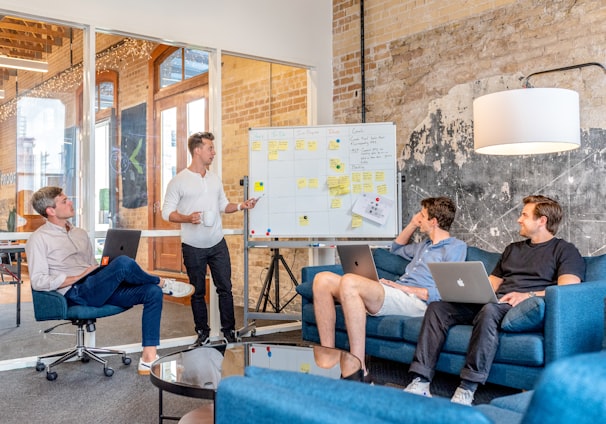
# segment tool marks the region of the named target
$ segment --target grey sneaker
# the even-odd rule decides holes
[[[474,392],[470,390],[465,389],[458,387],[455,392],[451,399],[451,402],[460,404],[462,405],[471,406],[474,399]]]
[[[178,281],[174,279],[170,278],[163,278],[161,287],[163,293],[175,297],[185,297],[189,295],[194,292],[194,287],[190,284]]]
[[[404,390],[406,392],[431,398],[432,396],[430,392],[430,382],[422,382],[420,378],[416,377]]]

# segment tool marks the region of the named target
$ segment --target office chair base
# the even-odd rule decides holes
[[[89,362],[91,359],[102,364],[104,368],[104,373],[108,378],[114,374],[114,370],[108,366],[108,361],[98,355],[105,354],[113,354],[122,356],[122,363],[125,365],[130,365],[132,359],[127,356],[125,351],[111,349],[90,347],[84,346],[84,325],[87,323],[78,323],[77,338],[77,344],[74,348],[70,350],[52,353],[44,355],[38,357],[36,365],[36,370],[40,372],[46,369],[46,376],[47,380],[52,381],[56,380],[58,374],[52,368],[75,357],[79,358],[83,362]],[[42,359],[55,358],[58,357],[55,361],[46,366]]]

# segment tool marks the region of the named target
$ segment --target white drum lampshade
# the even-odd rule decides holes
[[[580,146],[579,94],[569,89],[549,88],[526,88],[493,93],[478,98],[473,101],[474,133],[474,148],[477,153],[499,155],[524,155],[559,152],[576,149]]]

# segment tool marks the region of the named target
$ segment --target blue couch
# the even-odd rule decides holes
[[[219,383],[215,401],[215,419],[217,424],[230,424],[236,422],[307,424],[337,422],[342,424],[377,423],[437,424],[487,424],[491,423],[516,424],[590,424],[606,422],[606,353],[602,352],[575,356],[557,361],[547,367],[535,390],[495,399],[490,404],[471,407],[455,404],[444,398],[427,398],[407,393],[391,387],[373,386],[355,382],[339,380],[293,372],[279,371],[250,367],[246,369],[245,376],[229,377]]]
[[[501,331],[499,348],[488,379],[489,382],[520,389],[531,389],[546,365],[558,359],[581,353],[600,351],[602,347],[604,328],[604,300],[606,296],[606,255],[585,258],[587,267],[584,282],[576,285],[549,287],[546,291],[545,300],[538,299],[544,306],[540,328],[529,331]],[[368,317],[367,326],[366,351],[368,355],[411,364],[422,319],[396,315],[380,317]],[[315,275],[321,271],[343,272],[340,265],[306,266],[302,270],[302,283],[296,288],[302,299],[302,339],[320,343],[313,308],[312,282]],[[458,375],[462,367],[471,333],[471,325],[460,325],[451,328],[437,366],[438,371]],[[403,273],[408,262],[377,248],[373,253],[380,278],[394,279]],[[493,268],[501,255],[474,247],[468,247],[467,261],[482,261],[489,273]],[[336,346],[348,350],[348,341],[342,309],[337,306]]]

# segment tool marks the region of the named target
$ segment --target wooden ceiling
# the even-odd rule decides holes
[[[71,35],[71,28],[41,22],[28,20],[7,16],[0,15],[0,55],[16,58],[35,60],[48,60],[48,56],[58,47],[62,46],[64,42],[68,42]],[[6,68],[2,74],[4,79],[8,78]]]

